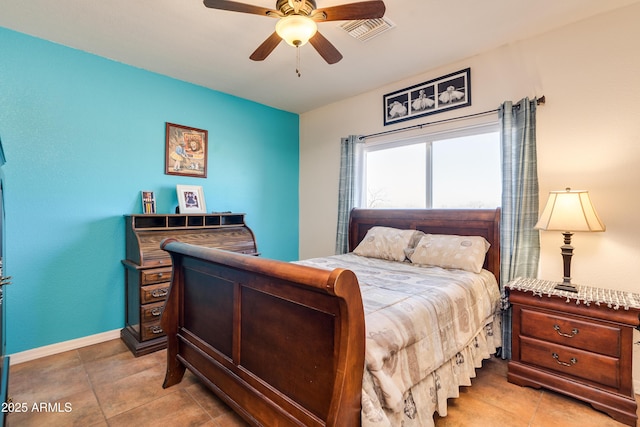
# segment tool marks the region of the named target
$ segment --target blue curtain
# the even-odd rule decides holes
[[[361,186],[362,158],[363,152],[362,148],[364,143],[359,136],[352,135],[341,139],[341,155],[339,185],[338,212],[337,230],[335,252],[337,254],[343,254],[348,252],[348,235],[349,215],[352,208],[359,206],[360,202]]]
[[[517,277],[537,277],[540,248],[539,232],[533,228],[538,219],[539,201],[536,142],[536,113],[537,101],[526,98],[514,105],[508,100],[498,109],[501,128],[502,170],[501,245],[501,288],[503,297],[502,340],[503,347],[502,358],[511,358],[511,313],[504,290],[507,283]]]

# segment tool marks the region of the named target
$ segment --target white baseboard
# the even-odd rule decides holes
[[[10,364],[13,365],[60,353],[107,341],[114,339],[119,338],[121,329],[118,329],[89,336],[71,340],[58,343],[33,349],[17,353],[10,354]]]

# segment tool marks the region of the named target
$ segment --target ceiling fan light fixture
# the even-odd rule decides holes
[[[276,33],[288,44],[295,47],[299,47],[307,43],[311,37],[315,35],[317,31],[317,24],[311,18],[301,15],[294,14],[281,18],[276,25]]]

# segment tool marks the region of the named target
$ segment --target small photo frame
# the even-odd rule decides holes
[[[205,178],[207,177],[208,137],[207,130],[199,129],[166,122],[166,129],[165,154],[165,174]]]
[[[141,191],[142,209],[143,214],[156,214],[156,203],[154,193],[151,191]]]
[[[207,212],[205,200],[202,186],[177,185],[176,188],[180,214],[197,213],[205,213]]]

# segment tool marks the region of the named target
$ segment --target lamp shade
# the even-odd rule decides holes
[[[542,230],[561,231],[567,232],[588,231],[592,232],[605,231],[605,226],[598,216],[592,204],[588,191],[578,190],[572,190],[568,188],[563,191],[551,191],[545,207],[539,219],[534,228]]]
[[[301,15],[297,15],[293,14],[280,19],[276,25],[276,31],[278,35],[290,45],[298,47],[307,43],[310,38],[314,36],[317,31],[317,24],[311,18]]]

